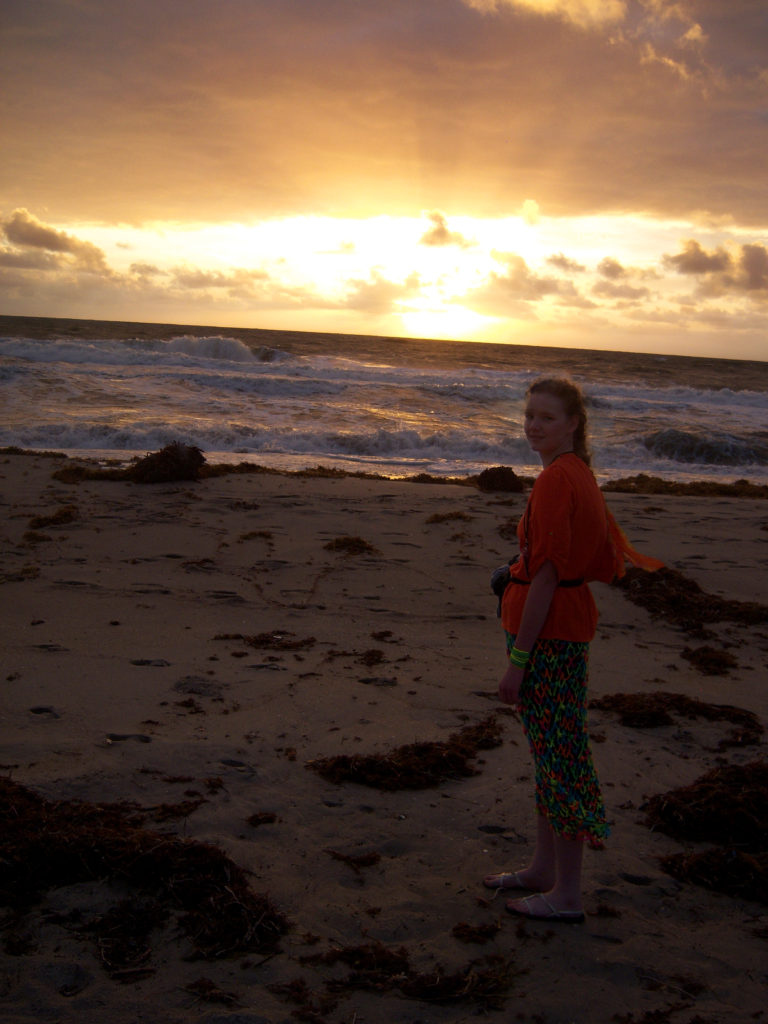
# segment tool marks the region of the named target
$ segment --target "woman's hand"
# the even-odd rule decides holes
[[[525,669],[516,667],[510,663],[499,684],[499,699],[504,703],[514,705],[519,702],[519,697],[520,689],[525,673]]]

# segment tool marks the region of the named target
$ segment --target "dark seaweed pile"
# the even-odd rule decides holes
[[[500,491],[505,492],[520,493],[524,491],[524,481],[509,467],[501,466],[485,468],[477,477],[477,485],[480,490],[486,492]]]
[[[764,904],[768,903],[768,760],[758,760],[746,765],[727,765],[716,768],[686,787],[655,796],[644,807],[648,826],[683,842],[715,844],[702,851],[688,851],[664,857],[661,862],[663,869],[676,878]]]
[[[632,476],[609,481],[601,488],[607,492],[658,495],[662,494],[696,496],[714,496],[764,498],[768,497],[768,485],[751,484],[748,480],[739,480],[732,483],[723,483],[705,480],[686,482],[680,482],[668,480],[646,474],[638,474]]]
[[[684,647],[680,653],[681,657],[689,662],[704,675],[713,676],[721,676],[728,675],[731,670],[738,668],[737,659],[729,652],[721,649],[706,645],[696,648]]]
[[[199,479],[200,471],[206,460],[201,450],[197,447],[174,442],[157,452],[151,453],[129,466],[126,472],[127,477],[135,482],[150,483],[195,480]]]
[[[83,922],[82,930],[96,935],[102,960],[114,973],[148,960],[149,934],[173,913],[192,944],[192,956],[209,959],[245,952],[264,952],[276,949],[289,924],[264,897],[250,891],[244,872],[216,847],[144,828],[142,811],[133,804],[94,804],[76,801],[49,801],[5,777],[0,780],[0,906],[11,908],[16,922],[49,889],[83,882],[105,880],[132,889],[132,895],[97,920]],[[6,948],[15,941],[13,928],[5,935]]]
[[[341,755],[310,761],[306,766],[333,783],[351,782],[385,790],[422,789],[436,786],[446,781],[474,775],[477,771],[468,763],[477,757],[478,751],[493,748],[501,744],[501,726],[496,716],[490,716],[474,726],[467,727],[450,736],[447,741],[418,742],[402,746],[382,755]]]
[[[768,623],[768,606],[757,603],[728,600],[706,592],[695,582],[676,570],[664,567],[652,573],[631,567],[615,585],[622,589],[632,602],[648,610],[653,617],[661,618],[689,632],[700,633],[704,624],[728,621],[748,625],[763,625]]]
[[[591,700],[590,707],[617,713],[621,725],[633,728],[652,728],[674,724],[673,714],[689,720],[699,718],[714,721],[722,720],[732,723],[735,727],[727,738],[720,741],[718,748],[747,746],[759,743],[763,732],[763,727],[758,717],[753,712],[730,705],[706,703],[682,694],[658,691],[650,693],[618,693]]]
[[[98,480],[127,481],[141,483],[155,483],[185,481],[195,481],[201,478],[206,461],[205,456],[199,448],[173,441],[163,449],[134,460],[126,467],[101,468],[77,463],[68,464],[52,474],[53,478],[65,483],[77,483],[84,480]]]

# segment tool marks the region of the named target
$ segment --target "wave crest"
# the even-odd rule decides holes
[[[670,428],[647,435],[643,440],[646,449],[654,455],[687,464],[731,465],[735,466],[758,465],[768,464],[768,445],[759,441],[738,439],[728,435],[703,436],[695,433]]]
[[[181,335],[162,343],[168,351],[208,360],[236,362],[276,362],[288,356],[279,350],[264,346],[254,350],[238,339],[222,335],[203,336]]]

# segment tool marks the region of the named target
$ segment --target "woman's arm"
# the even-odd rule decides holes
[[[546,620],[558,582],[558,577],[554,564],[550,561],[545,561],[532,579],[528,591],[514,645],[520,650],[530,652]],[[505,703],[516,704],[519,697],[519,690],[526,670],[509,664],[499,686],[499,698]]]
[[[530,652],[546,620],[558,582],[558,575],[553,563],[547,559],[541,566],[530,583],[516,638],[515,645],[519,650]]]

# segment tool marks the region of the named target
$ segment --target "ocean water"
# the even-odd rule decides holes
[[[670,479],[768,482],[768,363],[560,349],[267,331],[0,317],[0,445],[64,452],[96,459],[130,459],[176,440],[201,447],[209,462],[249,461],[285,469],[328,466],[398,477],[422,472],[446,476],[464,476],[503,464],[529,476],[540,469],[523,436],[521,424],[526,385],[542,374],[571,376],[587,395],[595,471],[602,480],[643,472]]]

